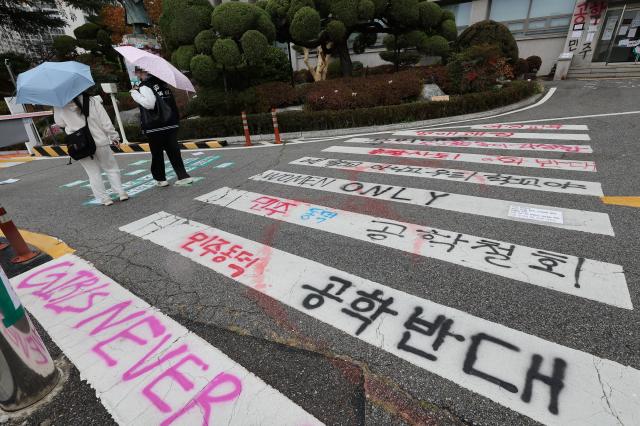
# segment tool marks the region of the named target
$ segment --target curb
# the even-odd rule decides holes
[[[202,149],[221,148],[227,146],[227,141],[220,141],[212,139],[200,139],[196,140],[190,140],[180,141],[181,150],[195,150]],[[68,150],[66,145],[57,145],[55,146],[38,146],[34,147],[34,152],[36,157],[61,157],[68,156]],[[130,144],[122,144],[116,147],[112,145],[111,148],[114,153],[129,153],[150,152],[149,143],[132,143]]]
[[[462,121],[486,118],[491,116],[509,112],[535,104],[539,100],[546,94],[547,88],[540,93],[532,96],[516,103],[502,107],[486,111],[463,115],[446,117],[435,119],[412,122],[408,122],[385,125],[365,127],[336,129],[315,131],[302,132],[280,133],[283,140],[290,140],[294,139],[339,136],[343,136],[347,137],[351,134],[356,134],[372,132],[383,132],[388,131],[403,130],[409,127],[426,127],[441,124],[445,124],[452,121]],[[251,135],[252,141],[260,142],[264,141],[272,143],[274,138],[273,134]],[[234,144],[238,142],[244,143],[244,136],[234,136],[225,138],[230,144]]]
[[[71,254],[76,251],[57,238],[42,234],[29,231],[22,229],[18,229],[19,232],[22,236],[27,244],[36,248],[54,259],[67,254]],[[0,236],[4,237],[4,235],[0,230]]]

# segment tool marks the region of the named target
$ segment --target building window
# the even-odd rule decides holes
[[[456,24],[459,30],[463,29],[470,25],[472,2],[465,2],[463,3],[454,4],[448,5],[443,5],[442,8],[446,10],[449,10],[455,14],[456,20]]]
[[[504,23],[514,35],[519,36],[538,35],[562,33],[567,31],[571,21],[571,18],[576,0],[492,0],[491,4],[490,19]]]

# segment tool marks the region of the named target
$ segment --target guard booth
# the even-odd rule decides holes
[[[573,57],[568,76],[569,78],[610,77],[640,77],[640,64],[636,55],[636,47],[640,46],[640,1],[591,1],[577,0],[563,54],[573,53]]]

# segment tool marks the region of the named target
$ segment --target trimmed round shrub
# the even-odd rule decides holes
[[[518,77],[523,75],[524,74],[529,73],[529,65],[527,60],[522,58],[519,58],[514,65],[513,70],[515,76]]]
[[[109,47],[112,45],[112,42],[110,34],[105,30],[101,29],[97,32],[96,37],[96,41],[97,41],[99,45]]]
[[[265,10],[274,18],[282,18],[286,17],[290,4],[290,0],[268,0]]]
[[[336,58],[331,61],[328,66],[327,71],[327,78],[329,79],[333,79],[338,78],[342,76],[341,64],[340,60]]]
[[[450,41],[454,41],[457,39],[458,33],[457,27],[455,21],[451,20],[446,20],[441,23],[440,29],[441,35],[445,38]]]
[[[527,65],[528,63],[529,72],[538,72],[540,69],[542,65],[542,59],[538,56],[533,55],[535,56],[531,56],[526,59]]]
[[[347,31],[345,25],[341,21],[333,20],[327,24],[326,29],[328,35],[330,40],[335,41],[342,40],[345,36]]]
[[[184,45],[186,46],[181,46],[177,49],[176,49],[172,55],[172,62],[179,70],[184,71],[189,71],[190,67],[191,59],[195,56],[196,52],[195,46],[191,45]]]
[[[234,68],[240,65],[242,60],[241,53],[235,41],[231,39],[220,39],[215,42],[212,51],[212,55],[215,62],[227,68]]]
[[[295,42],[303,44],[314,40],[318,37],[321,30],[321,20],[320,16],[316,10],[310,7],[302,7],[296,14],[290,26],[290,34]]]
[[[428,29],[436,27],[442,21],[443,11],[437,3],[428,1],[424,1],[418,5],[418,8],[420,24],[424,29]]]
[[[250,30],[244,33],[240,41],[247,63],[251,65],[254,65],[262,63],[263,59],[267,52],[269,45],[267,38],[260,32],[256,30]]]
[[[455,21],[456,18],[454,13],[452,11],[448,10],[443,10],[442,16],[441,19],[443,21],[447,20],[451,20]]]
[[[289,8],[286,15],[289,23],[292,23],[296,15],[299,10],[305,7],[314,8],[314,4],[313,0],[291,0]]]
[[[192,57],[190,64],[190,68],[193,76],[198,83],[204,86],[212,86],[219,76],[219,72],[212,57],[202,54]]]
[[[519,59],[519,50],[515,39],[509,30],[506,26],[497,22],[489,20],[485,20],[472,25],[463,31],[458,38],[457,43],[457,49],[462,50],[480,44],[491,44],[499,47],[504,57],[514,63]]]
[[[373,3],[375,8],[375,12],[374,16],[377,17],[381,16],[385,11],[387,9],[389,2],[389,0],[372,0]]]
[[[273,22],[267,13],[260,9],[255,23],[255,29],[264,34],[270,43],[276,40],[276,28]]]
[[[375,7],[374,3],[370,0],[360,0],[358,7],[358,17],[363,20],[369,20],[373,18],[375,14]]]
[[[77,39],[95,39],[99,30],[102,28],[96,24],[91,22],[87,22],[73,30],[74,34]]]
[[[52,46],[55,52],[58,57],[64,58],[70,55],[75,52],[77,45],[76,39],[70,36],[66,35],[61,35],[53,39],[53,44]]]
[[[442,36],[437,35],[427,38],[422,44],[419,48],[420,51],[428,55],[439,56],[447,56],[450,50],[449,42]]]
[[[210,25],[211,7],[199,6],[191,6],[177,11],[175,17],[171,23],[170,28],[171,37],[176,43],[181,44],[191,43],[198,34],[202,31],[208,29]]]
[[[359,33],[355,39],[353,45],[353,49],[355,53],[359,54],[364,53],[367,47],[373,46],[377,40],[377,33]]]
[[[209,29],[201,31],[195,38],[194,43],[197,52],[209,55],[211,53],[213,45],[217,39],[217,37],[214,31]]]
[[[335,0],[330,3],[330,11],[333,18],[337,20],[342,21],[346,28],[349,28],[355,25],[358,21],[358,0]]]
[[[412,26],[418,22],[419,17],[418,0],[393,0],[388,10],[388,14],[393,22],[407,26]]]
[[[414,30],[401,36],[400,44],[406,47],[415,47],[417,48],[427,42],[428,37],[426,33],[418,30]]]
[[[214,8],[212,16],[212,26],[218,33],[225,37],[240,38],[247,30],[252,29],[257,17],[258,8],[252,4],[237,2],[227,2]]]

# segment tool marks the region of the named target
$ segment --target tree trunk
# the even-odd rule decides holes
[[[335,46],[339,56],[341,65],[341,69],[343,77],[350,77],[352,74],[353,66],[348,46],[346,40]]]

